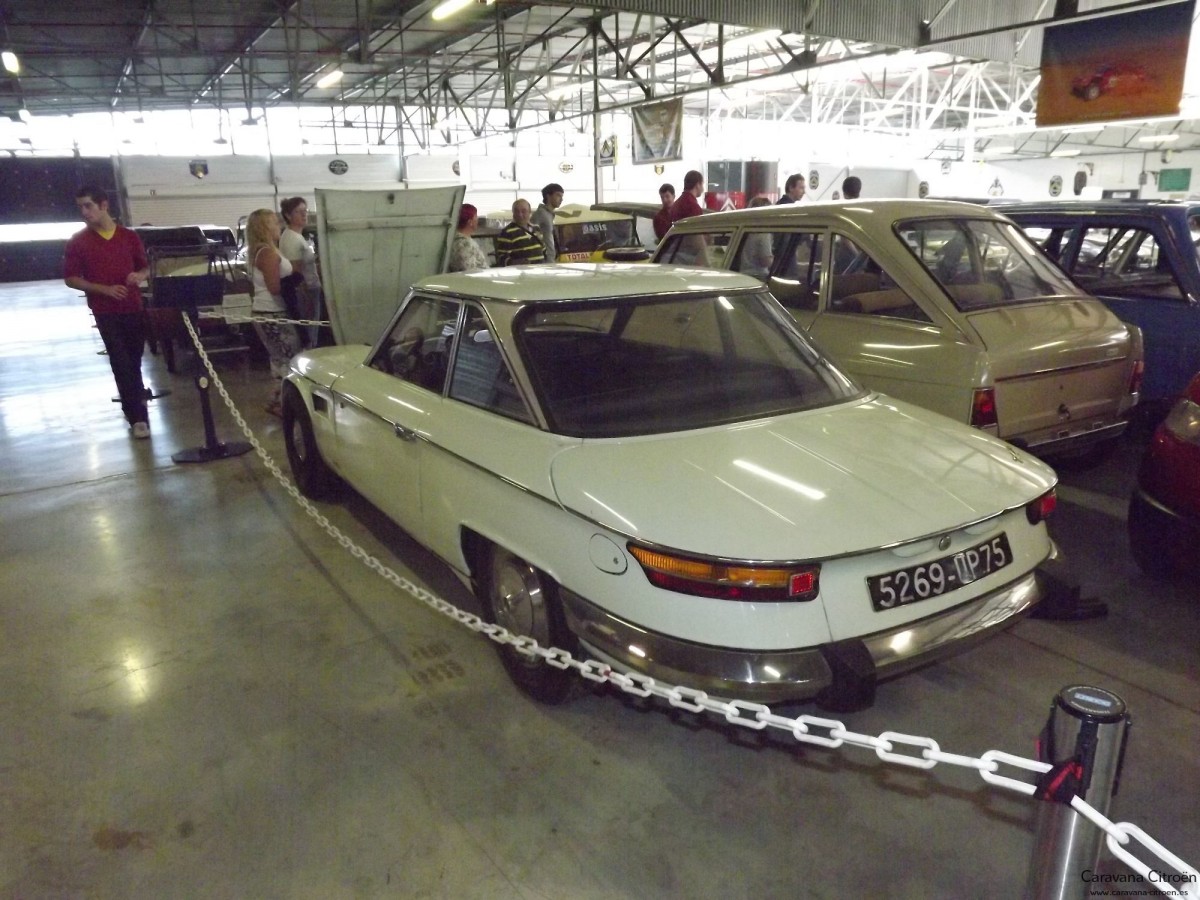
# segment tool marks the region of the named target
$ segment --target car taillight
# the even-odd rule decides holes
[[[1026,507],[1027,520],[1034,525],[1045,520],[1056,509],[1057,501],[1055,489],[1051,490],[1030,503]]]
[[[1200,445],[1200,404],[1185,396],[1177,401],[1163,422],[1163,427],[1178,439],[1190,444]]]
[[[819,565],[780,567],[721,563],[654,550],[631,543],[627,549],[641,565],[648,580],[657,587],[676,592],[711,598],[747,601],[812,601],[819,593]]]
[[[994,388],[978,388],[974,389],[970,425],[979,428],[995,427],[998,423]]]
[[[1140,393],[1144,375],[1144,360],[1137,360],[1131,372],[1128,390],[1130,394]]]

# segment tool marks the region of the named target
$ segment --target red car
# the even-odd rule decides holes
[[[1140,66],[1121,64],[1111,64],[1102,66],[1090,73],[1075,79],[1072,84],[1072,93],[1088,102],[1098,99],[1101,95],[1111,93],[1131,93],[1141,90],[1148,81],[1147,72]]]
[[[1156,577],[1177,577],[1200,568],[1200,424],[1200,374],[1198,374],[1157,429],[1139,470],[1137,487],[1131,499],[1127,521],[1131,548],[1135,561],[1146,574]]]

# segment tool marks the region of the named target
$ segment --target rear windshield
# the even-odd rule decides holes
[[[555,234],[558,253],[584,253],[589,254],[612,247],[628,246],[633,240],[633,219],[594,222],[578,222],[556,223]]]
[[[927,219],[902,222],[896,226],[896,231],[910,251],[939,283],[960,310],[968,311],[1036,301],[1049,297],[1082,296],[1081,292],[1061,270],[1044,256],[1014,225],[1001,221],[982,219]]]
[[[579,306],[532,305],[520,314],[514,328],[519,349],[551,428],[558,433],[582,437],[613,437],[681,431],[794,412],[837,403],[860,394],[860,388],[823,358],[769,293],[757,291],[725,294],[701,294],[658,299],[624,298]]]

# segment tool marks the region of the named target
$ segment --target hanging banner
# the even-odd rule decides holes
[[[632,153],[634,164],[644,164],[682,160],[682,131],[683,109],[682,99],[676,99],[642,105],[632,108],[632,128],[633,132]]]
[[[1036,123],[1040,127],[1178,114],[1195,0],[1045,28],[1043,40],[1040,85],[1038,89]]]

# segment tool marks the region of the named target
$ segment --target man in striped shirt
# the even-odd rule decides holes
[[[546,258],[545,246],[540,235],[531,224],[531,207],[528,201],[519,198],[512,205],[513,220],[502,230],[495,240],[497,265],[502,266],[544,262]]]

